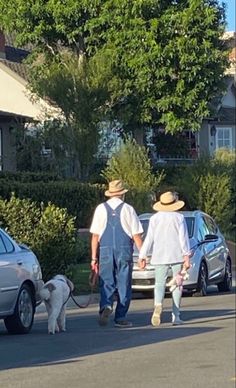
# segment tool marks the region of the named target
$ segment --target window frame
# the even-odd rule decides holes
[[[215,144],[216,150],[223,148],[227,148],[231,150],[232,150],[233,146],[232,148],[232,127],[218,127],[217,125],[216,129],[216,133]],[[218,136],[219,130],[222,130],[224,132],[226,130],[230,131],[229,132],[229,147],[228,147],[224,145],[221,147],[218,142],[219,142],[219,140]],[[224,138],[223,136],[223,140],[224,142]]]

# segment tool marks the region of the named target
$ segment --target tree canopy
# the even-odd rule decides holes
[[[129,128],[148,125],[161,126],[168,132],[175,133],[188,129],[197,130],[203,118],[209,115],[209,103],[223,87],[223,77],[227,62],[227,50],[222,39],[225,23],[224,7],[216,0],[72,0],[15,0],[7,4],[4,0],[0,0],[0,26],[9,31],[15,31],[19,44],[31,43],[38,49],[56,54],[64,46],[70,47],[78,56],[83,55],[89,59],[97,56],[106,58],[111,74],[106,79],[107,65],[100,67],[100,73],[104,73],[109,100],[104,99],[103,104],[110,109],[113,115]]]

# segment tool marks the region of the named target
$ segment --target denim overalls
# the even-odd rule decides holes
[[[104,203],[107,213],[107,223],[106,228],[100,239],[99,273],[100,277],[99,281],[100,293],[101,297],[100,304],[100,312],[107,306],[113,306],[113,294],[117,289],[117,304],[115,312],[115,322],[124,319],[128,310],[131,298],[131,285],[133,261],[132,257],[133,251],[133,241],[125,232],[122,227],[120,219],[120,214],[124,203],[122,203],[114,210],[106,203]]]

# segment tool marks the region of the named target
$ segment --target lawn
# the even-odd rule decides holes
[[[87,294],[91,292],[91,287],[89,284],[90,266],[90,262],[83,262],[85,263],[80,263],[72,267],[70,271],[72,276],[71,277],[73,282],[75,286],[75,289],[74,294],[76,295]],[[98,288],[97,287],[92,291],[94,292],[98,292]]]

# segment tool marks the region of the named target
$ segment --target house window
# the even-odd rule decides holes
[[[216,136],[216,149],[221,148],[227,148],[231,149],[232,147],[232,128],[227,128],[217,127]]]

